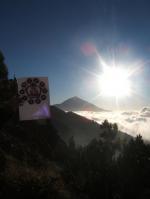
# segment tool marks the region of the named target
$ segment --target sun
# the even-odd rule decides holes
[[[120,97],[129,96],[131,92],[131,83],[129,79],[129,72],[126,70],[122,68],[116,67],[111,67],[105,66],[103,69],[103,73],[100,77],[99,81],[100,85],[100,90],[102,95],[105,96],[113,96],[118,98]]]

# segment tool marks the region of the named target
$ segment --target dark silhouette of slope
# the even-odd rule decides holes
[[[0,198],[7,198],[24,199],[28,198],[37,199],[95,199],[100,198],[109,199],[122,198],[120,199],[129,198],[145,199],[150,198],[150,145],[145,143],[140,134],[133,140],[130,136],[119,131],[116,123],[112,124],[106,120],[100,125],[95,122],[78,115],[72,112],[65,112],[54,106],[51,107],[51,120],[25,121],[20,122],[18,116],[18,105],[16,89],[16,80],[7,80],[7,73],[4,73],[0,82],[0,112],[1,116],[0,125]],[[79,144],[86,144],[86,146],[75,147],[74,137]],[[62,139],[66,140],[70,138],[68,147]]]
[[[65,112],[61,110],[54,106],[51,107],[52,117],[52,121],[54,125],[58,130],[60,136],[67,142],[68,142],[69,138],[74,137],[76,143],[79,144],[83,145],[88,143],[94,138],[98,138],[100,132],[99,125],[93,121],[87,119],[72,112],[65,113]]]
[[[69,99],[65,101],[60,104],[58,104],[54,105],[61,109],[65,111],[91,111],[96,112],[105,111],[105,110],[100,108],[95,105],[88,102],[80,98],[75,96],[76,97],[69,98]]]
[[[97,138],[98,138],[105,133],[104,132],[105,129],[99,124],[82,116],[76,114],[72,112],[65,112],[57,107],[51,105],[52,121],[54,125],[57,129],[61,138],[67,142],[73,136],[76,143],[76,144],[81,145],[85,145],[89,143],[92,139]],[[117,139],[124,140],[128,140],[132,137],[122,132],[118,131],[118,133],[116,136]]]
[[[1,102],[1,110],[5,116],[0,124],[0,198],[12,198],[10,197],[18,198],[55,198],[60,199],[69,198],[83,198],[78,191],[78,187],[76,187],[76,179],[74,176],[74,169],[77,170],[75,165],[81,164],[83,170],[86,169],[87,162],[82,161],[82,157],[85,155],[97,164],[97,160],[103,148],[103,143],[106,148],[112,148],[110,152],[111,158],[113,154],[115,155],[116,148],[119,149],[120,145],[120,135],[124,136],[122,140],[126,140],[128,136],[118,131],[117,125],[111,124],[105,121],[102,126],[95,122],[71,112],[65,112],[54,106],[51,107],[51,120],[25,121],[20,122],[18,119],[17,103],[13,101],[13,91],[11,97],[8,97],[8,93],[11,87],[5,85],[3,97],[0,98]],[[88,145],[77,150],[74,140],[77,144],[82,145]],[[88,146],[91,146],[90,150],[94,147],[94,152],[91,159],[91,153],[88,149]],[[102,158],[103,161],[103,155],[107,160],[106,150],[103,151]],[[87,172],[94,171],[93,167],[89,167]],[[79,182],[81,182],[83,178],[77,174],[79,177]],[[95,149],[97,152],[97,146],[99,151],[95,157]],[[91,182],[93,178],[91,176],[87,182]],[[64,143],[70,139],[68,146]],[[90,193],[82,193],[86,196],[90,195]],[[102,168],[102,174],[106,170]],[[86,176],[84,177],[84,180],[86,184]],[[85,183],[85,189],[88,187]],[[100,190],[96,188],[92,193],[96,190]]]
[[[57,129],[53,126],[50,120],[26,121],[19,121],[18,113],[18,109],[17,88],[16,79],[10,80],[2,79],[4,80],[0,80],[0,90],[1,94],[0,99],[0,112],[1,116],[0,125],[0,198],[45,198],[62,198],[63,193],[67,199],[68,190],[65,187],[65,183],[61,173],[62,166],[68,155],[68,150],[67,146],[57,133]],[[56,188],[56,184],[60,184]]]
[[[34,164],[36,160],[38,163],[38,157],[42,157],[51,160],[55,157],[55,150],[57,150],[57,147],[64,151],[66,150],[66,146],[64,142],[59,136],[57,133],[57,131],[49,121],[48,120],[47,124],[42,124],[43,121],[31,121],[17,122],[15,125],[13,120],[11,120],[3,126],[4,127],[0,129],[0,149],[9,155],[11,155],[17,158],[19,158],[23,159],[28,157],[29,159],[29,163]]]
[[[56,130],[50,121],[29,121],[19,122],[15,116],[4,123],[0,130],[0,196],[3,198],[12,198],[10,197],[19,198],[51,198],[62,198],[63,194],[68,195],[64,180],[61,174],[61,166],[67,158],[68,154],[68,149],[65,143],[59,136]],[[57,188],[55,187],[57,183]]]

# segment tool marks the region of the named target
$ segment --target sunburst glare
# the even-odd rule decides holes
[[[131,94],[131,81],[129,79],[129,74],[127,70],[118,68],[119,67],[104,67],[104,69],[103,73],[100,77],[99,82],[100,82],[100,86],[101,94],[107,96],[114,96],[118,98],[121,97],[127,96]]]

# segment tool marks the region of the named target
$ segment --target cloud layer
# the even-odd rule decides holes
[[[146,107],[142,108],[143,109],[139,111],[117,112],[97,112],[99,113],[93,112],[85,112],[87,111],[75,112],[90,119],[94,120],[99,123],[101,123],[106,119],[110,122],[119,124],[118,125],[120,130],[129,134],[133,136],[137,136],[135,135],[140,134],[142,135],[144,139],[146,139],[150,140],[150,107]]]

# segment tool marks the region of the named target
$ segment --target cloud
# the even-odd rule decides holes
[[[150,117],[150,107],[144,107],[141,111],[141,116],[144,117]]]
[[[131,118],[128,118],[124,120],[130,123],[131,123],[135,121]]]
[[[85,112],[87,111],[81,112],[76,112],[76,113],[88,118],[97,121],[95,122],[102,123],[106,118],[109,122],[116,123],[117,123],[120,130],[129,134],[133,136],[140,134],[142,135],[144,139],[146,139],[150,140],[150,107],[144,107],[143,109],[137,112],[137,111],[120,112],[116,111],[112,112]]]
[[[139,117],[138,119],[137,117],[137,121],[147,122],[145,121],[147,121],[146,118]]]
[[[145,112],[150,112],[150,107],[144,107],[141,111],[142,113]]]
[[[123,112],[122,115],[132,115],[137,114],[137,112]]]
[[[141,117],[137,117],[133,116],[135,117],[131,117],[124,120],[130,123],[131,123],[139,121],[140,122],[141,121],[142,122],[146,122],[147,121],[146,118]]]

